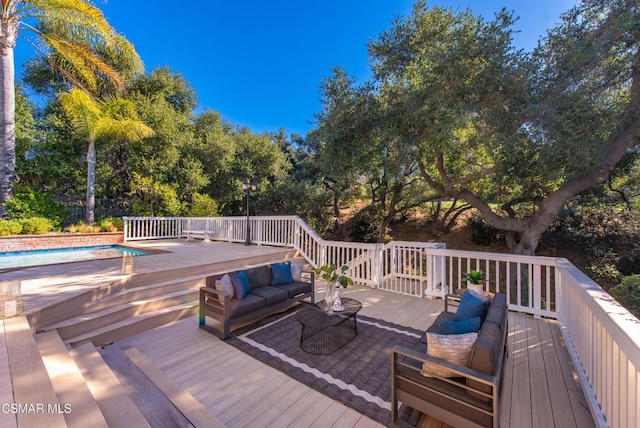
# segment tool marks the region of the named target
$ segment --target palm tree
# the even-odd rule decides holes
[[[90,90],[95,90],[100,79],[110,80],[117,88],[124,88],[118,71],[108,64],[108,57],[126,58],[127,64],[138,72],[142,72],[142,64],[132,45],[111,27],[100,10],[92,5],[89,0],[0,0],[0,104],[0,217],[4,217],[6,200],[10,195],[15,176],[15,76],[14,49],[19,35],[34,46],[54,70],[60,72],[66,81],[74,85]]]
[[[96,142],[101,139],[108,139],[123,140],[133,142],[153,135],[154,131],[139,119],[133,102],[123,98],[109,98],[104,101],[94,101],[87,92],[76,88],[59,96],[60,102],[76,131],[88,141],[87,164],[86,222],[92,225],[94,221],[95,193],[95,184]]]

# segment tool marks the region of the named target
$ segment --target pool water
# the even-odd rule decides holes
[[[96,246],[56,249],[36,250],[17,252],[0,252],[0,269],[28,267],[82,261],[121,257],[126,254],[130,254],[134,256],[149,254],[149,252],[116,245],[109,245],[105,246]]]

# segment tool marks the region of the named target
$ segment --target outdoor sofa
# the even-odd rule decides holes
[[[220,273],[206,278],[206,286],[200,289],[199,306],[199,327],[224,339],[228,338],[232,327],[262,318],[268,315],[282,311],[307,298],[311,303],[315,303],[315,271],[302,271],[302,264],[293,264],[286,262],[253,267],[242,270]],[[206,322],[207,316],[218,322],[212,325]]]
[[[466,333],[464,323],[471,324],[470,318],[462,321],[453,320],[466,318],[460,312],[469,308],[466,303],[470,301],[478,308],[482,307],[468,295],[477,299],[477,295],[467,292],[461,296],[448,294],[445,298],[445,310],[437,318],[434,323],[423,336],[412,349],[396,346],[392,353],[392,425],[397,426],[403,422],[398,421],[398,401],[455,427],[498,427],[500,394],[504,360],[506,356],[507,316],[507,302],[505,293],[498,293],[487,303],[484,313],[478,312],[480,320],[474,319],[480,325],[476,340],[469,345],[462,343],[474,333]],[[454,355],[462,355],[459,347],[470,346],[468,362],[450,363]],[[428,343],[435,348],[430,354],[444,356],[447,360],[428,355]]]

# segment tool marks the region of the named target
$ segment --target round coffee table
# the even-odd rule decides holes
[[[296,319],[302,326],[300,345],[305,352],[318,355],[325,355],[335,352],[357,336],[357,324],[356,315],[363,306],[358,300],[347,298],[342,298],[342,303],[345,308],[343,311],[334,311],[328,314],[325,310],[327,306],[323,300],[314,307],[307,307],[298,312]]]

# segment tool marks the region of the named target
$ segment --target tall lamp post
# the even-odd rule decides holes
[[[256,191],[256,181],[249,182],[249,180],[245,180],[242,184],[242,189],[246,196],[246,214],[247,218],[246,225],[246,238],[245,245],[251,245],[250,230],[249,207],[249,196],[252,191]]]

